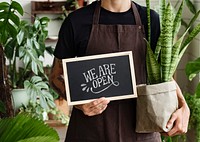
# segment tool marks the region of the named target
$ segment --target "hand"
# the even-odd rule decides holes
[[[168,128],[173,125],[172,129],[168,132],[167,133],[163,133],[163,135],[169,136],[173,136],[181,134],[185,134],[186,133],[188,129],[188,125],[190,113],[189,106],[188,108],[187,104],[185,104],[173,113],[172,116],[168,122],[166,127]]]
[[[107,99],[103,97],[98,99],[97,99],[89,103],[81,105],[76,105],[75,107],[78,109],[82,110],[84,114],[88,116],[92,116],[100,114],[106,109],[108,104],[110,101]]]

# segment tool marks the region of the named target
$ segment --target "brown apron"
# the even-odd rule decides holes
[[[79,110],[75,108],[73,110],[70,121],[66,138],[66,142],[161,142],[160,136],[158,133],[144,134],[138,134],[135,132],[136,112],[136,99],[127,99],[125,100],[115,101],[111,101],[108,106],[106,110],[100,115],[94,116],[92,117],[86,116]],[[92,29],[86,52],[86,55],[91,55],[124,51],[133,51],[135,71],[136,73],[136,84],[146,83],[146,77],[145,58],[146,46],[145,42],[143,38],[145,37],[144,28],[141,22],[140,16],[134,3],[132,1],[132,7],[135,19],[136,25],[103,25],[99,24],[99,21],[101,5],[100,2],[97,2],[93,18],[93,22]]]

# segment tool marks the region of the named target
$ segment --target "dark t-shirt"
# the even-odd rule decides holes
[[[59,34],[59,38],[55,49],[54,56],[60,59],[73,57],[78,56],[84,56],[87,46],[92,26],[94,10],[95,8],[96,2],[93,2],[93,3],[85,7],[79,9],[69,14],[69,15],[64,21],[62,25]],[[135,23],[134,16],[132,10],[130,9],[127,11],[119,13],[117,12],[111,12],[103,8],[101,8],[100,15],[99,24],[114,25],[120,24],[123,25],[134,25]],[[155,11],[151,11],[151,46],[154,51],[156,44],[160,31],[159,17],[158,15]],[[148,24],[147,20],[146,7],[143,7],[135,3],[141,18],[142,24],[144,25],[145,29],[146,37],[147,35],[148,29],[147,24]]]

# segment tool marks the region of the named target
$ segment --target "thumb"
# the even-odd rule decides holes
[[[176,120],[177,118],[177,117],[176,113],[173,113],[171,117],[166,126],[167,128],[171,128]]]

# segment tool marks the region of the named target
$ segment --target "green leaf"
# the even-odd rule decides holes
[[[190,1],[192,0],[185,0],[186,4],[190,11],[194,14],[196,14],[196,9],[192,2]]]
[[[9,22],[10,24],[11,22],[10,21],[12,21],[15,25],[19,25],[20,24],[20,20],[18,16],[13,13],[10,13],[9,18],[10,18]]]
[[[151,22],[150,9],[150,1],[148,0],[146,0],[147,14],[148,28],[148,41],[151,46]]]
[[[42,81],[42,78],[39,76],[34,76],[31,78],[31,82],[34,83],[34,84]]]
[[[196,91],[195,89],[196,96],[199,100],[200,96],[200,82],[197,86]]]
[[[14,55],[14,51],[16,50],[16,39],[13,39],[11,40],[5,45],[4,52],[6,56],[9,60],[12,60]]]
[[[5,2],[1,2],[0,5],[0,11],[8,11],[9,9],[9,5],[10,7],[9,3]]]
[[[22,6],[17,2],[16,1],[12,1],[11,5],[11,9],[12,8],[17,11],[18,11],[18,12],[22,17],[24,12]]]
[[[38,72],[37,63],[33,61],[31,63],[31,69],[37,76],[38,74]]]
[[[48,90],[49,89],[48,85],[44,82],[37,82],[37,84],[35,86],[38,88]]]
[[[160,83],[161,80],[160,67],[155,57],[148,41],[146,40],[145,40],[147,43],[147,51],[146,55],[147,53],[146,58],[147,70],[148,80],[150,84],[159,83]]]
[[[54,129],[50,127],[41,120],[35,118],[27,114],[21,113],[23,114],[18,114],[16,117],[12,118],[1,119],[0,122],[0,138],[2,142],[19,142],[17,141],[25,142],[24,140],[28,140],[29,139],[31,141],[26,141],[28,142],[32,141],[34,139],[36,140],[34,141],[42,142],[43,140],[55,142],[59,142],[59,137],[57,133]]]
[[[49,89],[49,85],[48,87],[47,82],[44,82],[40,76],[33,76],[30,81],[26,81],[24,84],[24,86],[27,90],[28,94],[32,95],[31,96],[31,100],[35,106],[38,101],[36,100],[39,100],[39,103],[41,106],[45,111],[49,111],[50,108],[49,107],[53,108],[55,107],[53,96],[50,94]]]
[[[187,28],[191,27],[194,22],[196,21],[199,16],[200,12],[200,9],[193,17],[190,21],[190,22],[187,26]]]
[[[17,33],[17,28],[15,27],[18,27],[20,22],[18,21],[20,21],[18,15],[19,14],[20,14],[24,13],[20,10],[23,8],[19,5],[20,4],[14,1],[11,1],[11,4],[4,2],[0,3],[0,12],[1,18],[0,18],[2,22],[2,24],[0,24],[0,39],[1,37],[0,41],[2,42],[2,45],[4,45],[10,37],[15,37]]]
[[[27,38],[26,43],[28,48],[32,48],[32,39],[31,38]]]
[[[7,32],[12,36],[10,37],[15,37],[17,35],[17,31],[14,25],[13,25],[9,23],[5,23],[8,25],[5,27]]]
[[[170,67],[171,60],[172,48],[173,39],[172,36],[173,19],[173,12],[172,7],[170,3],[168,3],[168,4],[165,11],[165,18],[164,16],[165,22],[163,22],[163,28],[161,32],[162,32],[162,36],[161,51],[161,61],[162,77],[162,81],[169,81],[168,78]]]
[[[172,33],[173,31],[172,36],[173,34],[172,38],[174,39],[175,35],[177,34],[180,29],[181,25],[182,14],[183,8],[183,0],[182,2],[175,17],[173,24],[173,29]]]
[[[17,41],[19,45],[21,44],[24,38],[25,33],[23,32],[25,31],[21,30],[20,31],[17,35]]]
[[[42,25],[46,25],[44,26],[46,27],[50,20],[48,17],[43,17],[39,19],[41,20],[40,21]]]
[[[185,69],[187,77],[188,77],[190,81],[200,72],[200,58],[197,58],[196,60],[188,62],[186,65],[186,69]]]
[[[40,26],[40,22],[38,18],[35,18],[34,25],[34,26],[36,29]]]
[[[46,141],[54,142],[58,142],[58,140],[52,137],[48,136],[38,136],[38,137],[23,139],[25,140],[16,141],[19,142],[38,142],[36,141],[41,142],[48,142]]]
[[[159,6],[160,10],[159,8],[160,22],[160,27],[162,31],[162,28],[164,19],[166,4],[166,0],[160,0],[159,2]]]
[[[185,41],[181,47],[181,51],[180,55],[182,56],[186,49],[193,39],[197,36],[200,31],[200,24],[198,24],[198,25],[194,27],[194,28],[187,38],[186,37]]]
[[[160,35],[158,39],[155,51],[155,57],[157,61],[158,59],[160,54],[162,42],[162,33],[160,33]]]
[[[172,55],[171,64],[169,72],[169,76],[168,78],[169,80],[173,77],[174,73],[175,72],[179,62],[181,58],[180,59],[179,52],[180,52],[182,43],[185,37],[189,30],[189,29],[185,31],[185,33],[181,36],[182,37],[178,39],[172,48]]]

